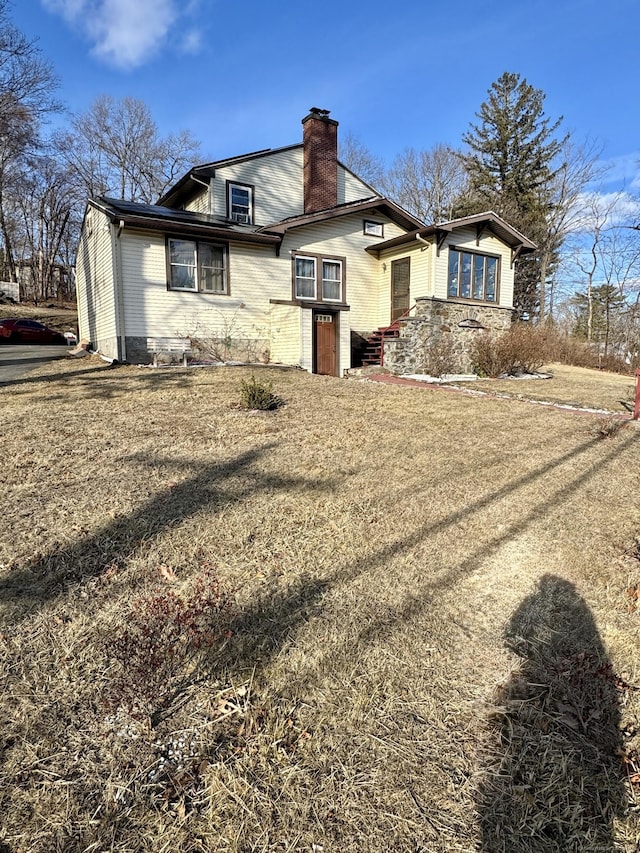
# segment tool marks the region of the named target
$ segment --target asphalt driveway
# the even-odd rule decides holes
[[[65,346],[50,345],[4,344],[0,344],[0,385],[19,378],[47,362],[63,358],[69,354],[69,348]]]

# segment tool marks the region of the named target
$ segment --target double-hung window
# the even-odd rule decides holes
[[[316,256],[296,255],[294,259],[294,298],[297,299],[327,302],[343,302],[344,298],[343,275],[344,265],[342,259],[324,258]]]
[[[498,297],[499,258],[449,247],[448,285],[448,296],[479,301],[496,302]]]
[[[317,299],[316,262],[316,257],[296,256],[294,261],[295,265],[295,299]]]
[[[228,293],[226,269],[226,251],[224,246],[190,240],[178,239],[168,239],[168,261],[169,287],[172,290],[198,291],[217,294],[224,294]]]
[[[228,218],[234,221],[244,224],[252,224],[253,188],[250,186],[237,184],[229,182],[227,185],[228,198],[227,196]]]
[[[322,301],[342,301],[342,262],[338,260],[322,260]]]

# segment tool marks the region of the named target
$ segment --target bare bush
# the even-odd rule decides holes
[[[503,374],[512,375],[537,372],[548,359],[548,351],[544,332],[539,328],[523,323],[518,323],[511,326],[508,332],[500,335],[490,334],[479,335],[474,344],[471,355],[475,372],[482,376],[495,377]]]
[[[440,338],[433,344],[427,346],[425,356],[425,369],[428,374],[435,377],[443,376],[443,374],[456,372],[456,360],[453,342],[450,336],[445,336]]]
[[[195,665],[199,656],[204,652],[220,645],[228,635],[231,615],[231,600],[211,570],[206,570],[197,576],[188,592],[179,593],[171,589],[159,589],[150,594],[140,596],[133,601],[126,619],[106,640],[106,651],[115,667],[105,702],[114,708],[123,708],[134,717],[151,717],[163,708]]]

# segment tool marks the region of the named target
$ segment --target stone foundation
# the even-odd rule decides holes
[[[269,340],[260,338],[252,339],[198,339],[191,337],[192,353],[190,358],[226,362],[268,363],[270,359],[270,353]],[[148,364],[153,362],[154,356],[148,350],[146,337],[126,336],[127,362],[131,364]],[[172,355],[165,353],[158,353],[158,363],[182,363],[182,355]]]
[[[414,315],[400,322],[400,338],[385,342],[384,367],[397,374],[410,373],[423,373],[434,375],[445,373],[472,373],[473,369],[471,354],[474,341],[479,334],[507,332],[511,324],[511,309],[496,306],[476,305],[461,301],[418,298]]]

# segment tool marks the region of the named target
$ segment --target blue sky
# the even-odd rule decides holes
[[[519,0],[459,0],[455,5],[412,0],[401,3],[340,0],[230,3],[219,0],[14,0],[11,14],[16,25],[29,37],[38,38],[41,51],[53,64],[61,80],[60,96],[71,110],[84,111],[98,95],[134,96],[147,102],[162,133],[188,128],[201,142],[205,161],[301,140],[300,121],[312,105],[327,109],[340,123],[340,132],[353,134],[388,163],[406,147],[429,148],[440,141],[457,147],[492,83],[505,71],[517,72],[546,93],[545,109],[550,118],[564,117],[564,126],[579,140],[594,139],[603,146],[603,157],[612,164],[608,187],[640,191],[640,63],[638,59],[640,12],[639,0]]]

